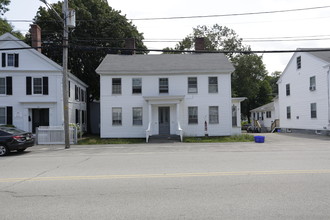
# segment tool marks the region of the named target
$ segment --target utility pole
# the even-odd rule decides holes
[[[66,149],[70,148],[70,144],[69,123],[69,116],[68,95],[68,72],[67,68],[68,64],[68,45],[69,25],[71,28],[75,26],[75,18],[74,14],[70,13],[68,6],[68,0],[64,0],[62,9],[63,13],[63,18],[61,18],[61,17],[51,5],[47,3],[47,0],[39,0],[42,2],[50,9],[54,12],[59,19],[63,22],[63,76],[62,82],[63,102],[63,118],[65,142],[65,147]],[[70,19],[70,26],[68,23],[69,17]]]
[[[69,32],[68,23],[68,17],[69,13],[68,6],[68,0],[64,0],[63,7],[63,22],[64,26],[63,35],[63,80],[62,84],[63,88],[63,106],[64,124],[65,144],[66,149],[70,148],[70,144],[69,125],[69,116],[68,95],[68,73],[67,69],[68,63],[68,30]]]

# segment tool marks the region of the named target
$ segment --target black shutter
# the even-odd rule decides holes
[[[12,95],[12,77],[6,77],[6,91],[7,89],[6,94],[7,95]]]
[[[26,77],[26,95],[31,95],[32,93],[32,78],[30,77]]]
[[[7,123],[8,125],[12,125],[13,123],[13,113],[12,115],[13,111],[13,108],[11,106],[7,106],[6,114],[7,116]]]
[[[2,53],[2,67],[6,67],[6,53]]]
[[[15,60],[14,65],[15,67],[19,67],[19,54],[15,54]]]
[[[48,77],[43,77],[43,95],[48,95]]]

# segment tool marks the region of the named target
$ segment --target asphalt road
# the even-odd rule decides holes
[[[73,146],[69,149],[63,149],[63,146],[36,146],[23,153],[16,153],[0,158],[0,219],[203,219],[330,219],[330,138],[319,136],[272,134],[266,134],[266,143],[228,143],[194,144],[181,143],[161,144],[113,145],[85,146]]]

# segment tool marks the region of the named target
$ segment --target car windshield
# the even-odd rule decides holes
[[[25,131],[15,128],[7,127],[1,127],[0,130],[2,130],[3,131],[11,134],[24,133]]]

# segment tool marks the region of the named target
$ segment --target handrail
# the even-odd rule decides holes
[[[178,122],[178,135],[180,136],[180,140],[182,143],[183,139],[183,131],[181,127],[180,122]]]
[[[149,139],[149,138],[151,135],[151,122],[149,122],[148,127],[146,131],[146,143],[148,143]]]

